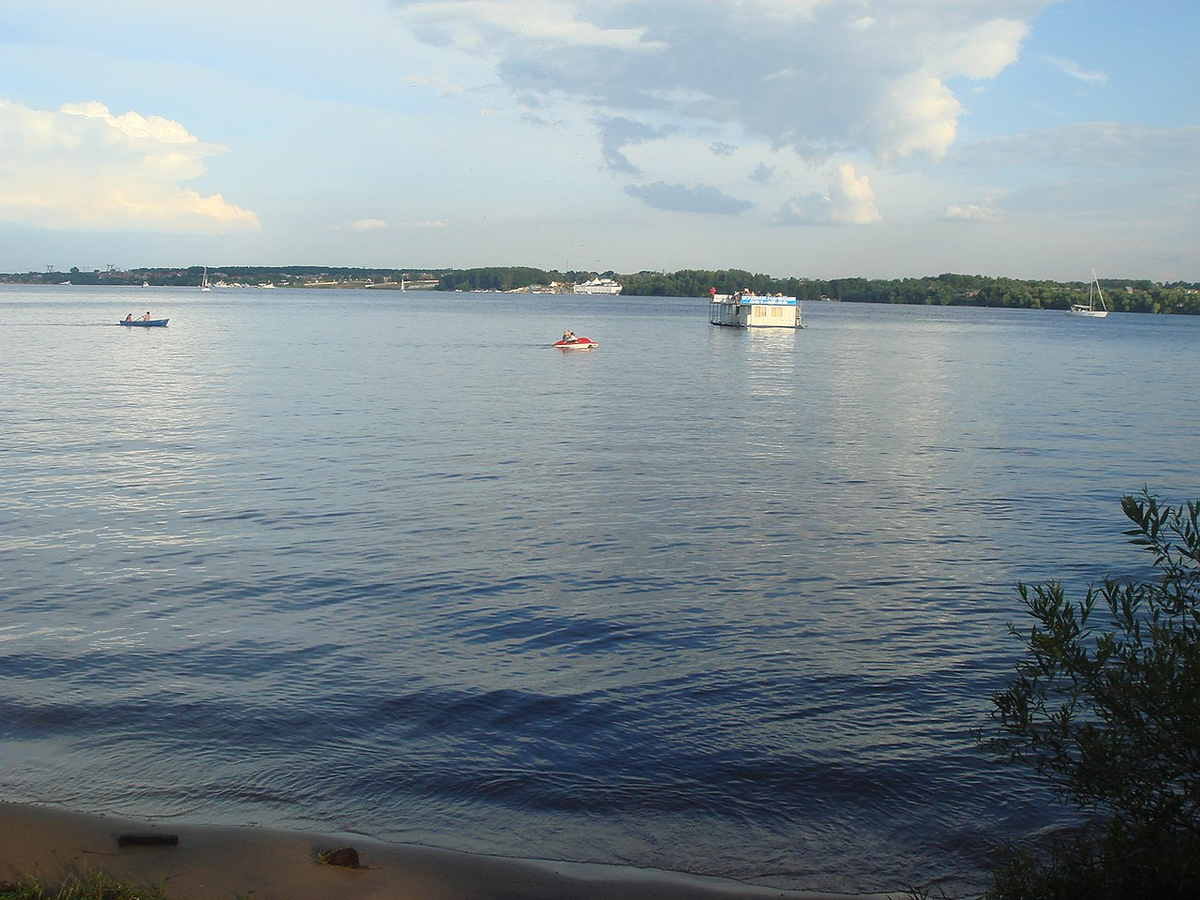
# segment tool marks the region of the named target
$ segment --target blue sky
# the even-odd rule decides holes
[[[781,276],[892,278],[944,272],[1082,281],[1090,275],[1200,281],[1200,3],[1061,0],[210,0],[0,1],[0,271],[237,264],[426,267],[513,265],[617,272],[734,267]]]

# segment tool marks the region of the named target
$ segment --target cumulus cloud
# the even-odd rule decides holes
[[[349,226],[352,230],[362,232],[385,229],[388,227],[387,221],[371,218],[351,222]]]
[[[709,185],[700,185],[693,187],[659,181],[645,186],[630,185],[625,188],[626,193],[642,201],[652,208],[674,211],[736,215],[752,207],[752,203],[729,196],[717,188]]]
[[[955,139],[961,107],[948,85],[951,78],[988,79],[1015,60],[1032,18],[1051,0],[1001,0],[987,5],[960,0],[911,0],[878,6],[820,0],[652,0],[392,0],[416,36],[428,42],[481,55],[493,61],[497,75],[512,91],[571,99],[607,116],[621,115],[657,126],[669,122],[698,129],[728,129],[819,161],[848,150],[865,150],[884,162],[915,154],[941,157]]]
[[[773,218],[777,224],[788,225],[823,224],[858,225],[876,224],[883,219],[875,205],[874,196],[867,176],[859,176],[851,165],[844,164],[837,167],[832,174],[828,189],[823,193],[818,192],[792,198],[779,209]]]
[[[260,227],[256,214],[226,202],[220,194],[205,196],[181,185],[206,173],[204,159],[223,148],[201,142],[181,124],[165,118],[128,112],[116,115],[99,102],[66,103],[56,111],[38,110],[0,99],[0,146],[5,151],[0,169],[0,220],[56,230],[147,231],[200,234],[257,231]]]

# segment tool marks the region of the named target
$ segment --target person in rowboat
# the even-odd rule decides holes
[[[128,313],[126,318],[125,321],[128,322],[132,322],[133,318],[132,313]]]
[[[149,311],[147,311],[142,318],[143,321],[150,321],[151,319],[151,315]]]

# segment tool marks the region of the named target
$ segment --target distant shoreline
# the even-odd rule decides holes
[[[83,272],[79,270],[0,274],[0,285],[100,286],[198,288],[205,274],[214,287],[262,288],[412,290],[549,294],[571,294],[576,286],[600,277],[619,283],[621,296],[655,298],[663,297],[708,298],[712,293],[731,294],[738,291],[795,296],[800,302],[833,301],[906,305],[957,306],[1067,310],[1073,305],[1088,302],[1089,279],[1065,282],[944,273],[936,276],[897,279],[777,277],[734,269],[628,273],[543,270],[516,266],[467,269],[397,269],[306,266],[193,266],[182,268],[147,268]],[[1149,279],[1099,278],[1109,311],[1200,316],[1200,283],[1176,282],[1164,284]]]

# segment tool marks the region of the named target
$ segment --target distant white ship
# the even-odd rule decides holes
[[[612,295],[619,294],[622,289],[622,285],[618,282],[612,279],[600,278],[594,278],[590,280],[582,283],[578,283],[573,286],[573,293],[580,294],[605,294]]]

